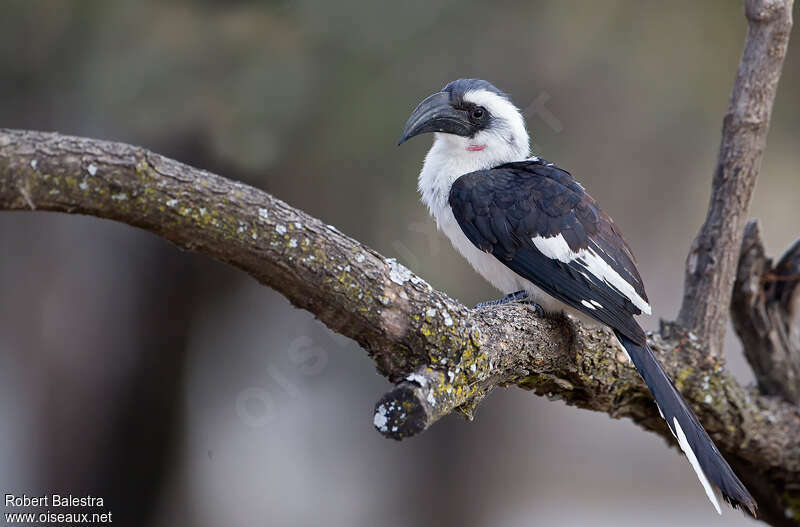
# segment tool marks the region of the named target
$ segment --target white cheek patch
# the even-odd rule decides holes
[[[686,456],[700,481],[709,499],[717,511],[721,516],[721,511],[719,503],[715,494],[706,476],[703,471],[695,454],[691,448],[685,435],[677,419],[673,418],[675,430],[675,436],[677,439],[680,447]]]
[[[644,299],[640,297],[633,286],[629,283],[607,263],[604,259],[591,249],[580,249],[577,253],[571,250],[562,235],[558,234],[557,236],[547,238],[539,236],[531,238],[534,246],[547,257],[566,263],[581,259],[580,264],[595,277],[614,287],[644,313],[651,314],[651,307]]]
[[[493,115],[504,120],[522,120],[519,111],[514,104],[506,98],[496,93],[482,89],[468,91],[464,94],[463,98],[465,102],[469,102],[487,108]]]
[[[468,90],[463,96],[463,101],[485,107],[493,117],[493,125],[489,128],[478,133],[476,137],[483,137],[493,145],[489,147],[504,149],[513,154],[505,161],[520,161],[526,159],[530,154],[529,136],[520,110],[508,99],[496,93],[484,89]]]

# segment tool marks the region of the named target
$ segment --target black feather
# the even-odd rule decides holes
[[[691,449],[694,453],[705,475],[722,493],[725,500],[734,507],[746,508],[755,517],[757,504],[720,453],[692,410],[688,406],[667,375],[649,347],[636,344],[619,331],[615,331],[616,336],[627,351],[637,370],[644,379],[673,435],[678,435],[672,419],[677,419]]]

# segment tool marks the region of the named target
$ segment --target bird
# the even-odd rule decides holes
[[[421,134],[434,133],[433,145],[427,153],[418,180],[418,191],[438,227],[482,277],[507,296],[477,305],[476,309],[523,301],[544,313],[567,312],[586,322],[605,325],[611,329],[650,390],[658,410],[691,465],[716,512],[722,513],[712,483],[731,506],[756,513],[757,505],[676,388],[647,343],[646,334],[635,317],[652,311],[632,252],[616,224],[568,171],[531,153],[530,140],[523,115],[507,94],[485,80],[466,78],[447,83],[442,90],[425,98],[411,113],[397,145]]]

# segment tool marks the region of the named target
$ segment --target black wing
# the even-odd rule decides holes
[[[646,342],[644,333],[633,317],[644,310],[649,312],[646,295],[631,252],[611,218],[602,212],[594,201],[566,171],[540,159],[502,165],[493,169],[474,172],[460,177],[451,187],[450,202],[454,215],[465,234],[477,247],[492,254],[514,271],[552,296],[611,327],[650,389],[664,418],[696,472],[710,500],[720,510],[708,480],[716,485],[732,505],[746,507],[754,514],[756,503],[719,452],[696,417],[672,383]]]
[[[645,335],[633,316],[650,311],[645,291],[631,251],[613,221],[566,171],[550,163],[535,159],[505,164],[492,169],[469,173],[457,179],[451,189],[449,201],[455,217],[466,236],[480,249],[491,253],[511,269],[549,294],[585,314],[619,331],[637,344],[645,344]]]

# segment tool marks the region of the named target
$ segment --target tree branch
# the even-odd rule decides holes
[[[0,210],[44,210],[83,214],[120,221],[152,232],[184,248],[230,263],[286,296],[296,306],[310,311],[330,328],[359,342],[375,361],[380,372],[399,385],[379,402],[374,422],[383,434],[397,439],[418,433],[454,409],[471,416],[476,404],[496,386],[516,385],[579,407],[605,412],[616,418],[625,417],[673,442],[646,388],[610,333],[563,317],[541,318],[522,305],[474,311],[436,290],[392,259],[387,259],[330,226],[257,189],[182,164],[142,149],[122,144],[43,133],[0,129]],[[662,333],[651,338],[653,348],[722,451],[759,501],[761,517],[775,525],[797,525],[800,517],[800,419],[796,406],[749,392],[724,373],[718,361],[708,359],[698,345],[666,325]]]
[[[687,259],[683,300],[677,320],[682,327],[698,336],[711,355],[720,356],[744,227],[765,146],[772,109],[792,26],[792,0],[745,0],[745,11],[749,26],[728,110],[723,122],[722,139],[712,185],[712,191],[706,220],[694,241]]]
[[[794,243],[773,268],[771,260],[766,257],[757,222],[751,221],[746,226],[731,307],[731,313],[734,327],[744,345],[745,354],[754,371],[762,393],[779,396],[796,405],[800,402],[800,240]]]

